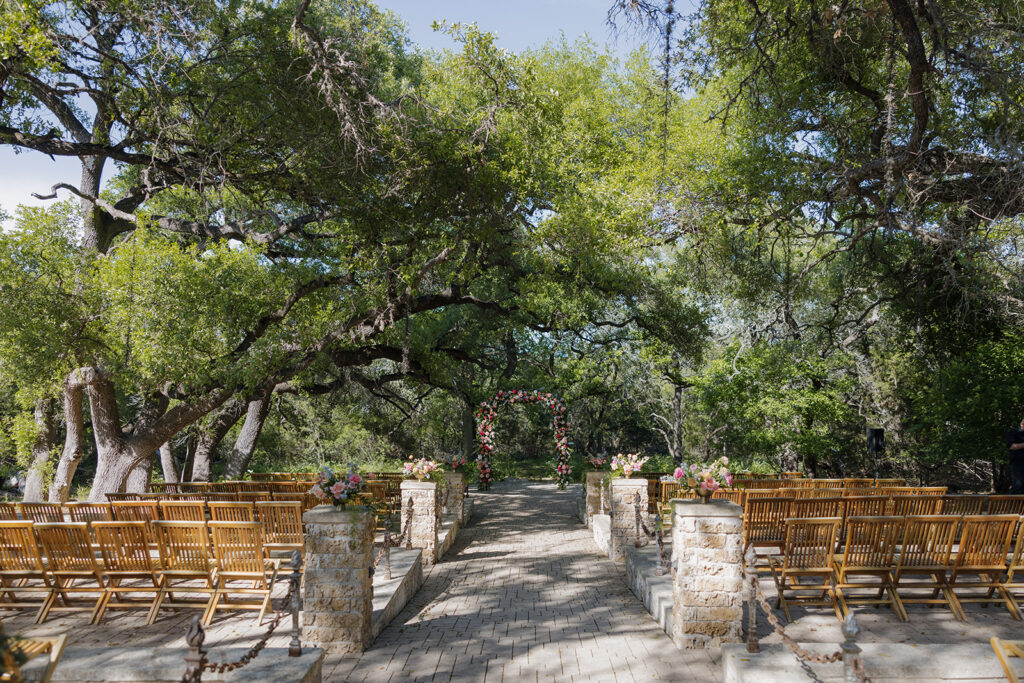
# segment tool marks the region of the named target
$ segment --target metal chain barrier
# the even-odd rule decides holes
[[[403,510],[403,517],[401,529],[401,535],[399,538],[398,545],[404,543],[407,550],[412,550],[411,539],[411,524],[414,502],[411,496],[407,499],[407,504]]]
[[[392,573],[390,559],[391,536],[390,529],[386,528],[384,532],[383,543],[381,548],[373,562],[371,569],[371,577],[383,558],[386,558],[385,569],[385,575],[387,580],[392,580]]]
[[[642,500],[639,493],[634,493],[634,505],[637,540],[634,545],[638,548],[645,546],[648,538],[654,538],[658,546],[662,566],[657,569],[658,575],[663,575],[667,572],[674,574],[672,566],[666,554],[663,536],[663,527],[661,515],[656,513],[655,518],[655,531],[653,532],[649,529],[643,519],[642,508]],[[645,538],[641,543],[641,530]]]
[[[203,672],[207,670],[222,673],[242,668],[256,657],[266,646],[270,638],[285,616],[289,614],[298,614],[298,600],[293,600],[293,596],[297,595],[301,578],[300,572],[302,563],[301,556],[296,550],[291,557],[292,574],[289,578],[289,586],[284,599],[284,607],[275,614],[262,637],[240,658],[232,662],[212,663],[208,661],[207,652],[201,648],[206,636],[198,616],[193,617],[186,636],[189,652],[185,658],[187,664],[186,671],[181,679],[182,683],[201,683]],[[302,653],[300,647],[297,654],[293,654],[298,635],[296,631],[293,635],[293,642],[289,649],[289,656],[297,656]],[[298,619],[293,619],[294,629],[298,629]]]
[[[827,655],[817,654],[804,649],[790,636],[786,633],[760,587],[756,568],[754,564],[754,551],[750,547],[745,557],[744,571],[749,582],[751,599],[748,609],[748,631],[747,652],[759,652],[760,648],[756,631],[756,613],[753,602],[759,605],[768,622],[787,648],[800,660],[821,664],[826,664],[844,661],[845,678],[852,683],[870,683],[864,669],[863,662],[859,656],[861,650],[853,641],[860,632],[853,611],[849,615],[843,624],[843,632],[846,640],[839,650]]]

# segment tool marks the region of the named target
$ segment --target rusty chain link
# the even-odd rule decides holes
[[[803,648],[790,636],[786,633],[784,627],[775,615],[766,597],[760,587],[757,572],[752,562],[746,562],[743,567],[749,581],[752,593],[755,599],[775,633],[779,636],[783,643],[798,659],[819,664],[827,664],[839,662],[843,659],[843,650],[841,649],[827,655],[816,654]],[[853,665],[854,672],[861,683],[870,683],[870,679],[867,678],[862,661],[858,658]],[[753,618],[749,627],[751,631],[755,630]]]
[[[295,582],[289,581],[289,587],[284,599],[285,607],[276,613],[263,636],[240,658],[232,662],[212,663],[208,661],[207,652],[200,649],[200,657],[195,667],[189,667],[182,679],[182,683],[200,683],[203,671],[212,671],[218,673],[222,673],[242,668],[256,657],[266,646],[270,638],[286,614],[290,613],[289,608],[293,592],[295,588]],[[197,626],[197,622],[193,622],[186,640],[191,644],[195,639],[198,643],[197,647],[200,648],[204,637],[201,626]]]
[[[637,530],[637,536],[636,547],[643,547],[646,543],[646,539],[642,544],[640,540],[641,529],[646,538],[655,538],[659,551],[660,559],[663,565],[662,572],[668,572],[674,575],[673,568],[666,554],[664,545],[661,516],[656,514],[655,532],[651,531],[643,520],[642,511],[642,501],[639,493],[634,493],[634,506]]]
[[[407,506],[403,507],[404,519],[402,520],[401,533],[398,543],[400,546],[404,541],[406,550],[412,550],[411,527],[411,522],[413,511],[414,502],[411,495],[407,500]]]

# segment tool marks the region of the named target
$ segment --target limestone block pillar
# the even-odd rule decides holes
[[[743,567],[741,506],[726,500],[712,500],[704,504],[697,499],[674,499],[673,503],[673,562],[676,568],[673,589],[673,620],[672,637],[677,646],[686,649],[719,648],[723,643],[742,642],[743,605],[747,589],[743,577]]]
[[[405,480],[401,483],[402,523],[405,526],[408,513],[408,506],[412,503],[412,513],[409,519],[411,542],[412,547],[423,549],[422,562],[424,566],[431,566],[438,561],[438,520],[436,514],[438,487],[436,483],[429,481]]]
[[[610,490],[611,558],[615,561],[625,561],[625,548],[634,546],[637,539],[635,510],[637,498],[639,496],[643,520],[646,524],[648,506],[647,479],[636,479],[618,478],[612,480]]]
[[[595,514],[603,514],[607,512],[602,509],[602,482],[606,474],[605,472],[598,471],[586,472],[585,488],[586,510],[586,522],[588,526],[592,526],[592,519]]]
[[[360,653],[372,642],[371,629],[373,587],[369,569],[372,564],[375,521],[373,512],[361,506],[340,510],[331,505],[320,505],[304,513],[305,535],[305,563],[302,622],[302,639],[331,653]]]
[[[463,494],[464,478],[462,474],[458,472],[445,472],[444,477],[447,482],[447,488],[445,493],[446,501],[445,506],[448,512],[453,515],[460,526],[464,526],[464,498]]]

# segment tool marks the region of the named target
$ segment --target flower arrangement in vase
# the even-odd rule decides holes
[[[727,456],[723,456],[711,464],[692,463],[687,466],[678,467],[674,473],[674,479],[687,489],[692,491],[706,503],[713,493],[721,488],[731,487],[733,483],[733,475],[728,468],[729,460]]]
[[[649,457],[640,457],[640,453],[633,453],[621,454],[614,455],[611,461],[611,471],[614,477],[620,475],[629,478],[633,473],[640,472],[643,466],[649,459]]]
[[[584,458],[585,462],[591,469],[596,471],[602,469],[607,463],[607,457],[604,455],[586,455]]]
[[[432,479],[443,471],[439,464],[426,458],[421,458],[415,461],[411,455],[409,457],[410,461],[404,464],[404,475],[407,477],[414,477],[420,481]]]
[[[445,458],[444,465],[448,471],[453,472],[461,471],[459,470],[468,463],[468,459],[462,454],[455,454]]]
[[[325,503],[329,503],[340,509],[344,509],[347,502],[365,487],[365,481],[354,469],[344,473],[337,473],[325,468],[318,476],[310,492],[315,497]]]

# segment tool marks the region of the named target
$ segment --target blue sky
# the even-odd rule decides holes
[[[570,41],[585,34],[600,45],[606,45],[623,56],[639,44],[629,36],[614,37],[605,23],[606,13],[612,0],[516,0],[511,2],[492,0],[378,0],[377,4],[398,14],[406,22],[411,40],[424,48],[438,50],[453,47],[454,43],[446,34],[434,32],[430,25],[435,21],[475,23],[482,29],[496,34],[498,46],[516,52],[540,46],[563,35]],[[12,214],[18,203],[36,205],[44,203],[30,197],[33,192],[48,194],[49,188],[55,182],[78,184],[79,168],[78,159],[59,158],[55,160],[33,151],[16,155],[10,146],[0,145],[0,207]]]

